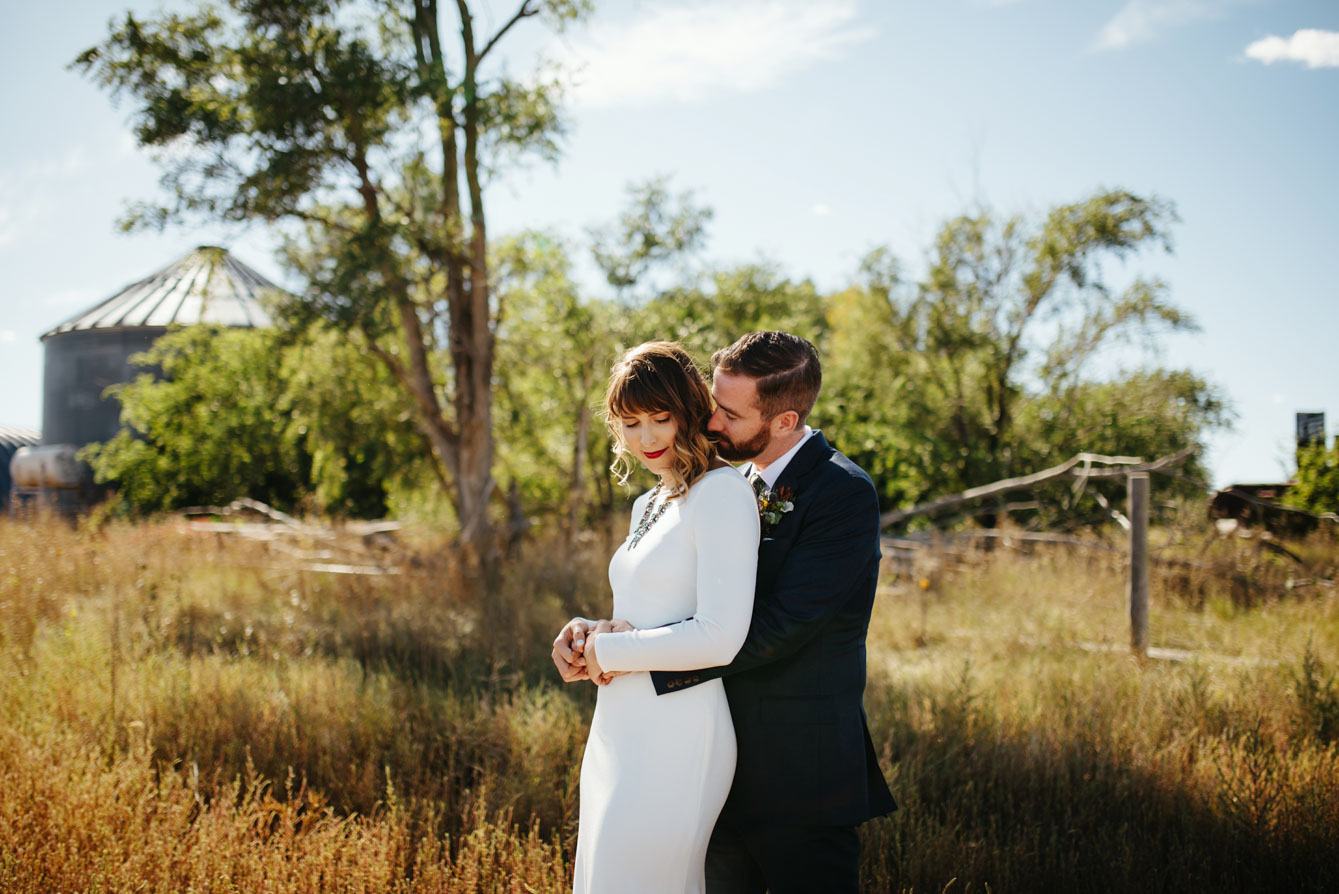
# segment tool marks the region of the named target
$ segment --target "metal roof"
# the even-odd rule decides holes
[[[271,326],[273,321],[259,300],[266,292],[279,291],[279,287],[229,254],[226,249],[213,246],[201,246],[164,269],[123,289],[108,299],[62,323],[40,337],[44,340],[54,335],[81,330],[144,328],[162,328],[175,324],[187,325],[203,323],[248,328]]]
[[[40,433],[34,430],[19,427],[0,425],[0,447],[10,447],[15,448],[25,446],[37,446],[40,442]]]

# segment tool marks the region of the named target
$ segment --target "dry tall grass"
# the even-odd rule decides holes
[[[307,572],[266,546],[183,532],[170,523],[79,531],[60,524],[0,524],[0,888],[7,891],[565,891],[575,833],[577,773],[594,691],[557,685],[546,658],[553,631],[570,612],[598,613],[607,604],[606,545],[529,544],[509,565],[500,604],[486,612],[442,586],[452,571],[426,540],[397,577],[341,577]],[[1332,890],[1339,888],[1339,609],[1332,589],[1284,587],[1244,600],[1232,575],[1216,577],[1198,557],[1193,587],[1170,576],[1154,588],[1153,643],[1185,651],[1187,659],[1139,664],[1128,658],[1120,555],[1049,550],[1024,556],[1005,550],[971,562],[934,561],[908,575],[887,574],[870,633],[868,706],[873,732],[902,811],[864,827],[863,877],[868,891]],[[1307,557],[1333,562],[1333,542],[1308,544]],[[1197,557],[1242,548],[1207,539]]]

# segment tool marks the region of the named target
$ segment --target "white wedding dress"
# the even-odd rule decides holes
[[[736,741],[723,686],[719,678],[657,697],[648,670],[691,670],[728,664],[746,637],[752,610],[759,532],[758,508],[752,487],[737,470],[722,467],[704,474],[682,498],[670,502],[665,512],[630,550],[632,531],[611,559],[609,572],[613,593],[613,617],[627,620],[639,630],[597,636],[594,655],[606,671],[631,671],[600,688],[581,770],[579,826],[574,883],[576,894],[681,894],[704,891],[704,859],[711,832],[731,786],[736,760]],[[644,495],[634,504],[632,530],[641,521],[650,495]]]

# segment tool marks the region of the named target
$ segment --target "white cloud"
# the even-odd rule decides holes
[[[0,343],[10,343],[16,341],[17,337],[15,332],[6,328],[5,330],[0,330]]]
[[[715,93],[746,93],[767,89],[795,72],[840,55],[842,48],[874,37],[873,27],[855,24],[859,9],[857,0],[741,0],[729,3],[694,0],[682,3],[656,5],[645,18],[593,26],[587,38],[570,46],[560,60],[575,71],[575,101],[590,106],[611,106],[662,101],[692,103]]]
[[[1192,22],[1214,18],[1222,14],[1228,6],[1234,5],[1241,0],[1129,0],[1101,29],[1096,42],[1098,49],[1119,49],[1137,43],[1150,41],[1166,31]]]
[[[831,208],[827,205],[822,203],[818,203],[813,206],[812,211],[816,216],[828,216],[831,212]]]
[[[1299,29],[1289,38],[1272,35],[1251,43],[1245,50],[1246,57],[1270,64],[1281,61],[1304,63],[1310,69],[1339,67],[1339,32],[1326,31],[1317,29]]]

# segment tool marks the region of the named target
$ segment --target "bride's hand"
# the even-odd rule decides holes
[[[563,629],[555,639],[553,646],[552,658],[564,682],[573,682],[589,678],[582,655],[585,639],[591,622],[583,618],[573,618]]]

